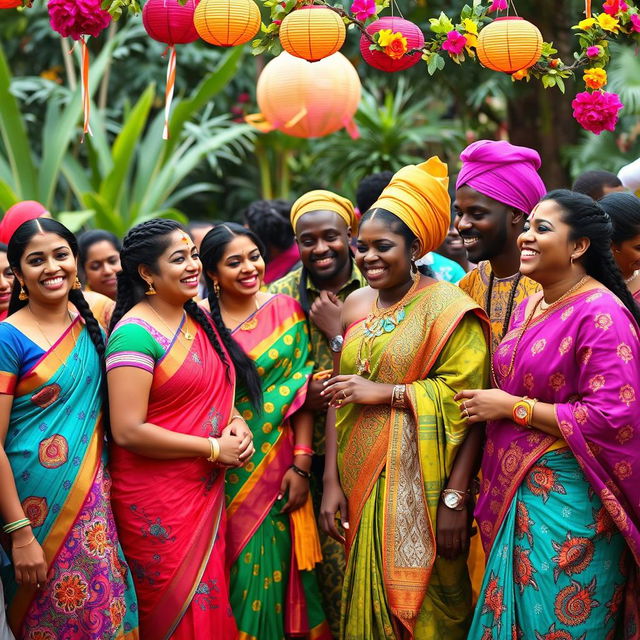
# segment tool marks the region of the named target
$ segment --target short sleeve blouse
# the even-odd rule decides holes
[[[128,318],[117,324],[109,338],[106,351],[106,367],[107,371],[120,367],[133,367],[142,369],[152,374],[158,361],[162,359],[170,345],[170,341],[147,322],[139,318]]]
[[[44,350],[13,325],[5,321],[0,323],[0,394],[13,395],[19,379],[31,370],[44,355]]]

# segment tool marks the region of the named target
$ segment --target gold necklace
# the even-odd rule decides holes
[[[405,307],[408,301],[416,290],[420,281],[420,276],[418,275],[405,295],[397,302],[387,308],[379,309],[379,292],[373,303],[371,311],[364,321],[363,335],[359,345],[356,361],[356,374],[360,375],[371,373],[371,364],[372,348],[374,340],[384,334],[393,332],[406,316]],[[363,359],[363,349],[366,345],[367,355]]]
[[[503,375],[504,379],[508,378],[511,374],[513,369],[517,353],[521,340],[529,325],[534,317],[539,306],[545,314],[557,307],[562,302],[583,286],[591,277],[586,275],[581,279],[554,302],[549,304],[545,309],[542,309],[542,297],[539,298],[532,308],[520,330],[516,339],[509,365]],[[491,357],[490,365],[493,384],[497,388],[499,387],[495,373],[493,359]]]
[[[65,370],[67,369],[65,361],[61,359],[55,351],[51,351],[53,348],[53,343],[48,338],[34,313],[28,304],[27,308],[49,348],[48,352],[53,353],[58,361]],[[70,311],[66,310],[70,321],[70,325],[64,329],[63,333],[73,326],[74,319]],[[77,340],[72,327],[71,333],[74,343],[74,349],[77,345]],[[78,382],[72,370],[70,372],[74,382]]]
[[[179,326],[179,331],[184,337],[188,341],[193,341],[194,335],[189,332],[182,329],[181,326],[182,324],[186,323],[186,311],[183,310],[183,314],[181,322]],[[175,336],[176,330],[172,331],[160,315],[154,308],[151,304],[147,304],[171,336]]]
[[[237,330],[238,326],[241,331],[250,331],[256,328],[258,324],[258,319],[254,314],[252,318],[248,319],[239,319],[232,317],[228,312],[224,310],[221,304],[219,304],[221,313],[224,313],[236,326]],[[256,296],[254,299],[255,305],[255,309],[254,313],[260,309],[259,304]]]

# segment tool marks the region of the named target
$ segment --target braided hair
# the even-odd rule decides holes
[[[144,298],[147,284],[137,270],[140,265],[146,265],[153,272],[157,272],[158,259],[168,248],[171,240],[170,235],[176,230],[182,230],[181,225],[176,221],[159,218],[141,223],[130,230],[125,237],[120,255],[122,270],[118,275],[118,293],[110,327],[111,331],[127,312]],[[231,358],[230,362],[224,349],[205,312],[192,300],[188,300],[184,305],[185,312],[203,329],[213,347],[226,367],[227,379],[231,381],[230,366],[234,365],[240,382],[244,382],[241,367],[236,360],[234,352],[229,348],[222,329],[226,330],[220,317],[220,324],[214,319],[214,323]],[[235,345],[244,357],[249,358]]]
[[[211,316],[227,350],[230,354],[236,368],[238,380],[247,391],[252,404],[258,410],[262,404],[262,390],[260,377],[253,361],[235,340],[226,326],[222,317],[218,298],[214,292],[213,281],[210,274],[217,272],[219,263],[228,244],[237,236],[247,236],[255,245],[264,257],[264,246],[260,239],[251,231],[236,223],[225,223],[217,225],[207,233],[202,242],[200,252],[208,293],[208,299]]]
[[[640,234],[640,198],[630,193],[620,192],[613,192],[604,196],[599,202],[600,206],[606,211],[610,218],[613,226],[612,242],[615,246],[631,239]]]
[[[598,202],[584,194],[563,189],[559,189],[550,192],[544,196],[542,200],[553,200],[560,206],[563,211],[562,221],[571,228],[569,239],[573,241],[586,237],[590,240],[590,245],[581,259],[587,273],[606,287],[620,299],[640,325],[640,311],[624,282],[623,277],[613,257],[611,250],[611,242],[613,231],[613,226],[609,215]]]
[[[78,255],[78,243],[73,233],[56,220],[45,218],[37,218],[23,223],[13,234],[8,245],[7,256],[10,266],[14,273],[21,273],[20,261],[33,237],[39,233],[53,233],[66,241],[75,259]],[[92,312],[83,294],[81,289],[70,289],[69,294],[69,301],[73,304],[84,321],[86,329],[98,355],[102,374],[100,391],[103,401],[103,410],[105,430],[109,432],[105,361],[105,348],[104,333]],[[15,277],[9,308],[9,316],[28,304],[28,300],[19,300],[21,285],[19,280]]]

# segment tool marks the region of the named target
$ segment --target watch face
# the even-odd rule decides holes
[[[527,417],[528,413],[527,407],[523,406],[518,406],[516,409],[516,416],[521,419],[525,419]]]
[[[452,493],[448,493],[443,496],[443,501],[446,506],[452,509],[454,509],[460,505],[462,501],[460,497]]]

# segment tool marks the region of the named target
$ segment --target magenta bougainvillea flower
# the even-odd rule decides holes
[[[604,12],[612,16],[616,16],[618,13],[623,12],[628,10],[628,6],[624,0],[606,0],[603,5]]]
[[[455,30],[448,32],[446,40],[442,43],[442,49],[453,55],[459,55],[464,51],[467,41],[464,35]]]
[[[102,9],[100,0],[49,0],[48,7],[51,27],[64,37],[70,37],[75,40],[79,40],[84,34],[96,37],[108,26],[111,20],[110,14]]]
[[[640,16],[636,14],[630,14],[629,19],[630,17],[631,27],[631,31],[633,32],[640,33]]]
[[[351,6],[350,11],[358,20],[363,21],[376,14],[376,5],[375,0],[355,0]]]
[[[591,46],[587,47],[586,52],[587,57],[591,59],[592,58],[596,58],[600,56],[601,52],[601,48],[596,45]]]
[[[488,9],[488,12],[493,12],[505,10],[508,8],[508,4],[507,0],[492,0],[492,2]]]
[[[573,116],[583,128],[598,135],[604,130],[614,131],[618,118],[619,112],[623,106],[617,94],[607,92],[597,91],[592,93],[588,92],[579,93],[572,102]]]

